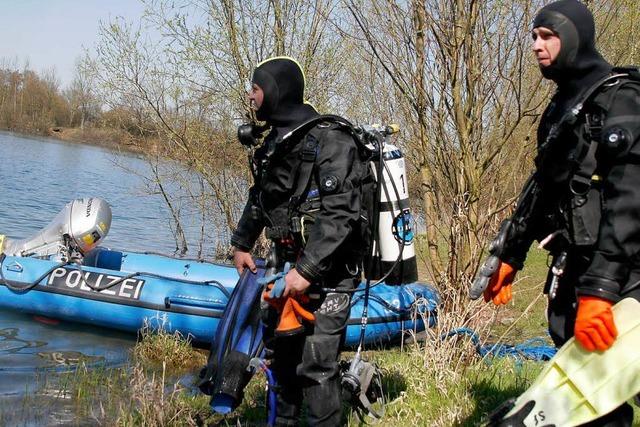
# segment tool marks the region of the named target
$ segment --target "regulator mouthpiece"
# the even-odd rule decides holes
[[[254,123],[247,123],[239,126],[237,132],[237,136],[240,143],[247,148],[251,148],[256,146],[260,144],[259,140],[262,136],[263,132],[267,129],[267,126],[260,126]]]

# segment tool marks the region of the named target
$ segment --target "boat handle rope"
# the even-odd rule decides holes
[[[71,262],[60,263],[52,267],[39,277],[32,283],[24,282],[12,281],[8,281],[5,277],[3,271],[3,265],[6,258],[7,257],[5,253],[0,253],[0,283],[4,285],[9,289],[14,292],[21,293],[25,293],[36,287],[38,284],[50,274],[57,269],[66,266]],[[27,286],[16,286],[11,283],[21,283]]]
[[[102,287],[94,286],[86,281],[84,274],[79,275],[84,285],[93,290],[98,292],[109,289],[120,284],[126,280],[139,276],[146,276],[176,281],[181,283],[190,284],[201,284],[212,285],[218,289],[229,299],[230,293],[220,282],[215,280],[201,281],[193,281],[182,279],[169,277],[153,273],[145,272],[135,272],[122,277],[114,282]],[[12,291],[22,293],[26,292],[34,288],[44,279],[55,270],[62,267],[70,266],[74,260],[58,264],[52,267],[43,274],[32,283],[24,282],[12,282],[26,284],[26,286],[17,286],[13,285],[4,277],[3,268],[3,264],[7,254],[2,253],[0,256],[0,282]],[[74,264],[76,271],[84,272],[80,264]]]

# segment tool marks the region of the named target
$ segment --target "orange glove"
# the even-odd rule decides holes
[[[305,328],[301,322],[303,320],[311,323],[315,322],[315,315],[301,306],[297,299],[290,297],[286,297],[285,300],[278,324],[275,331],[275,335],[280,336],[290,336],[304,331]]]
[[[499,268],[492,276],[488,286],[483,293],[485,302],[492,300],[495,305],[501,305],[506,304],[512,299],[512,286],[517,270],[507,263],[500,261]]]
[[[592,351],[596,350],[603,351],[608,349],[614,342],[618,333],[614,322],[611,308],[613,304],[608,300],[592,296],[580,296],[578,299],[578,308],[574,331],[575,338],[580,343],[582,347],[588,351]]]
[[[280,316],[275,332],[279,336],[291,336],[303,332],[305,328],[301,322],[304,320],[311,323],[315,322],[315,315],[302,307],[301,303],[305,304],[309,302],[309,296],[302,294],[295,297],[289,297],[271,298],[270,293],[273,284],[269,284],[263,294],[263,300],[276,309]]]

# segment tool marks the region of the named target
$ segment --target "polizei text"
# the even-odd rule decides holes
[[[81,292],[86,292],[101,295],[134,300],[138,300],[145,281],[141,279],[133,278],[129,278],[115,285],[122,277],[100,273],[65,268],[61,267],[53,271],[50,275],[47,284],[52,287],[69,289]],[[103,289],[99,291],[92,290],[91,287]]]

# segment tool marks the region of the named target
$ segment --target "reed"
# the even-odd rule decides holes
[[[140,338],[133,350],[134,359],[144,361],[145,365],[150,365],[154,367],[165,367],[174,374],[184,373],[195,370],[205,365],[207,361],[207,353],[193,348],[191,344],[192,340],[190,336],[185,337],[180,332],[168,333],[162,325],[158,328],[152,328],[147,321],[139,333]]]

